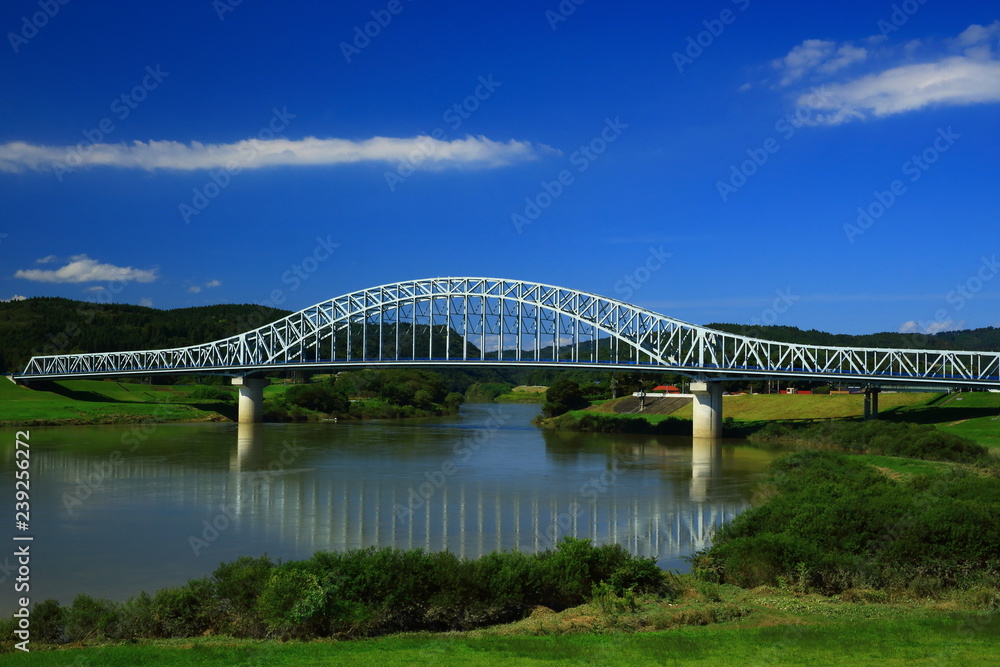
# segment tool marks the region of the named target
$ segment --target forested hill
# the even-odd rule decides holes
[[[833,334],[815,330],[804,330],[788,326],[760,326],[723,323],[713,323],[704,326],[726,332],[782,342],[834,346],[894,348],[910,349],[915,348],[982,351],[1000,351],[1000,328],[990,327],[968,330],[943,332],[932,335],[888,332],[861,335]]]
[[[198,344],[241,333],[288,315],[290,311],[249,304],[235,305],[231,304],[164,310],[140,306],[117,304],[98,305],[93,303],[53,297],[38,297],[20,301],[0,302],[0,367],[5,372],[22,371],[32,355],[164,348]]]
[[[4,372],[21,371],[32,355],[162,348],[198,344],[241,333],[288,315],[289,311],[249,304],[235,305],[218,305],[166,310],[130,305],[109,304],[105,305],[54,297],[37,297],[22,301],[0,302],[0,367]],[[971,330],[939,333],[931,336],[888,332],[858,336],[828,333],[785,326],[757,326],[730,324],[711,324],[707,326],[724,331],[785,342],[846,346],[982,350],[989,351],[1000,350],[1000,329],[992,327]]]

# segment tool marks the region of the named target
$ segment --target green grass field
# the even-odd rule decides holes
[[[507,664],[530,665],[773,665],[806,664],[814,667],[852,665],[994,665],[1000,633],[1000,618],[995,614],[946,612],[875,604],[842,605],[804,602],[785,596],[772,599],[773,609],[761,618],[651,632],[615,631],[539,635],[511,633],[508,628],[462,633],[398,635],[368,640],[293,642],[242,640],[223,637],[158,641],[141,644],[62,649],[4,656],[3,664],[132,666],[139,665],[484,665]]]
[[[936,393],[882,393],[879,400],[881,419],[930,424],[944,431],[969,438],[988,447],[1000,449],[1000,393],[980,392],[969,392],[947,395]],[[864,396],[859,394],[843,395],[759,395],[724,396],[723,413],[725,417],[745,422],[789,420],[793,421],[831,419],[860,418],[864,413]],[[616,416],[634,419],[644,419],[655,424],[669,417],[692,419],[692,406],[688,404],[669,415],[620,414]],[[599,413],[614,413],[609,400],[588,410]],[[577,418],[588,411],[572,411]]]
[[[34,389],[16,385],[4,379],[0,379],[0,424],[76,424],[136,422],[152,417],[159,421],[198,421],[224,418],[218,410],[225,410],[226,406],[208,401],[194,399],[189,396],[196,386],[174,386],[135,384],[113,381],[89,380],[71,380],[52,383],[51,389]]]

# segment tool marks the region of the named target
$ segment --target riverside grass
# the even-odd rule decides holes
[[[787,592],[757,591],[762,611],[734,621],[704,626],[685,626],[663,631],[643,632],[618,631],[529,634],[517,624],[481,631],[442,634],[412,633],[365,640],[294,642],[208,637],[111,646],[73,647],[2,656],[4,665],[106,665],[110,667],[142,665],[490,665],[502,664],[539,665],[603,664],[608,665],[763,665],[806,664],[817,667],[849,665],[995,665],[996,647],[1000,641],[1000,617],[994,614],[902,605],[862,604],[804,600]]]
[[[215,401],[200,400],[189,396],[198,385],[153,385],[95,380],[70,380],[53,383],[52,390],[31,389],[3,380],[0,384],[0,426],[121,423],[131,423],[151,419],[158,421],[205,421],[221,419],[221,415],[213,409],[205,409]]]

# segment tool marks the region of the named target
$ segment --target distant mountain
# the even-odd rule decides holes
[[[782,342],[834,346],[895,348],[910,349],[916,348],[931,349],[986,351],[1000,351],[1000,328],[990,327],[968,330],[943,332],[932,335],[888,332],[860,335],[832,334],[816,330],[803,330],[789,326],[760,326],[723,323],[713,323],[705,326],[722,331]]]
[[[6,372],[23,370],[31,356],[38,355],[178,347],[216,340],[258,327],[288,315],[290,311],[249,304],[235,305],[231,304],[164,310],[132,305],[110,304],[103,305],[55,297],[37,297],[20,301],[0,302],[0,367]]]

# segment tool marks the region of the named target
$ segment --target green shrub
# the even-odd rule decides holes
[[[35,604],[31,612],[31,626],[32,640],[42,643],[60,643],[65,642],[67,638],[65,625],[66,621],[66,610],[61,607],[58,601],[50,598],[42,602]]]
[[[631,590],[639,594],[656,594],[673,600],[682,589],[674,576],[668,577],[657,565],[654,558],[631,558],[616,569],[608,578],[608,582],[618,595],[623,595],[626,590]]]
[[[189,394],[190,398],[204,400],[209,400],[222,401],[228,403],[236,403],[236,398],[233,392],[222,387],[207,385],[199,385]]]
[[[155,626],[155,636],[161,638],[178,638],[202,635],[211,625],[210,619],[212,615],[208,608],[212,601],[213,589],[207,580],[191,580],[185,586],[158,590],[148,608]]]
[[[961,472],[897,482],[852,457],[829,452],[803,451],[775,461],[765,483],[770,490],[767,501],[750,508],[719,529],[711,548],[691,558],[693,572],[700,578],[745,586],[789,584],[800,592],[816,589],[830,594],[852,588],[905,588],[918,597],[937,596],[947,588],[991,580],[1000,569],[1000,524],[994,520],[1000,506],[1000,480]]]
[[[348,398],[343,392],[328,384],[323,383],[319,384],[309,384],[293,385],[284,392],[284,400],[291,405],[328,414],[337,414],[346,413],[350,407],[350,402]]]
[[[154,612],[153,605],[153,598],[143,591],[139,596],[132,598],[120,606],[119,613],[119,638],[132,640],[143,638],[153,638],[161,636],[161,629]]]
[[[75,599],[65,615],[65,628],[68,641],[73,642],[80,642],[90,639],[101,639],[114,636],[117,630],[116,626],[118,615],[115,603],[105,599],[96,599],[84,594],[80,594]]]
[[[315,575],[294,566],[286,566],[275,569],[257,601],[260,616],[267,625],[269,634],[276,637],[285,638],[292,636],[307,637],[317,634],[316,620],[323,610],[326,593]]]
[[[240,637],[263,638],[266,633],[266,625],[260,615],[257,605],[257,599],[270,579],[275,564],[265,555],[258,558],[240,557],[235,561],[220,564],[213,574],[211,580],[218,621],[217,626],[220,632]]]

